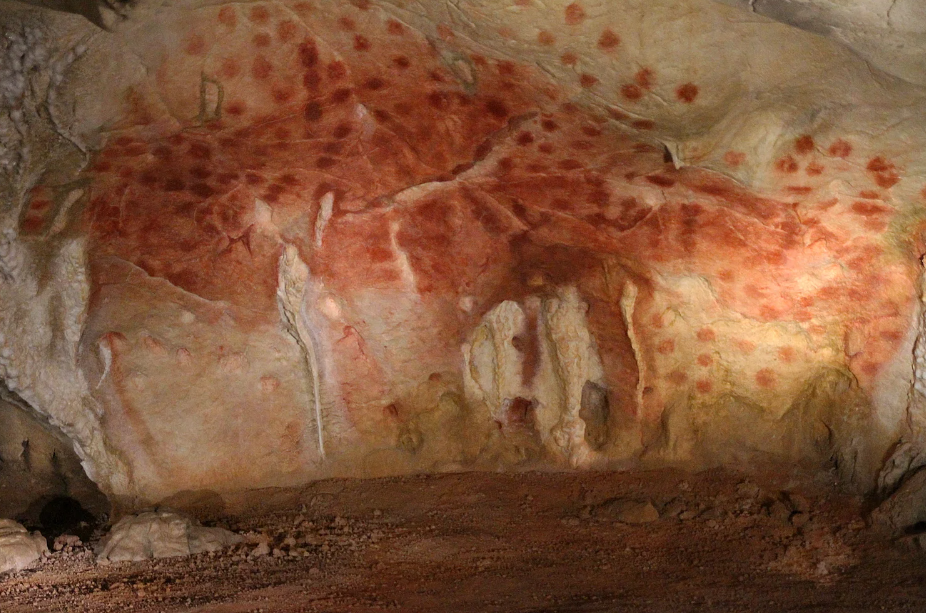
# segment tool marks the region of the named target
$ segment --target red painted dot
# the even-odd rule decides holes
[[[874,173],[875,182],[881,187],[887,189],[899,182],[900,178],[899,174],[894,164],[879,156],[871,159],[866,166],[867,170]]]
[[[818,176],[822,174],[825,168],[820,164],[816,162],[812,162],[806,167],[805,171],[808,176]]]
[[[863,373],[869,376],[873,376],[876,375],[880,368],[880,366],[878,363],[870,362],[866,362],[861,365],[861,369]]]
[[[364,88],[374,91],[379,90],[385,87],[386,85],[385,81],[377,77],[374,77],[367,80],[364,84]]]
[[[848,157],[852,151],[852,145],[848,142],[842,139],[836,139],[830,146],[828,150],[830,154],[835,157],[844,158]]]
[[[348,31],[352,31],[356,29],[356,22],[352,19],[348,17],[341,17],[338,21],[341,28]]]
[[[561,57],[561,63],[568,66],[571,66],[576,64],[578,60],[578,56],[574,53],[570,52],[565,52]]]
[[[253,38],[253,44],[257,47],[261,48],[269,46],[271,42],[271,38],[269,34],[263,33],[257,33]]]
[[[778,353],[779,359],[785,363],[789,363],[793,362],[797,358],[797,354],[794,348],[789,346],[779,348]]]
[[[712,328],[708,327],[702,327],[697,333],[697,340],[704,342],[710,342],[716,340],[716,333]]]
[[[587,73],[583,73],[580,78],[580,83],[584,88],[588,88],[592,87],[598,83],[599,79],[593,75]]]
[[[280,104],[284,103],[288,101],[293,97],[295,92],[292,89],[276,86],[272,88],[272,95],[275,101]]]
[[[809,135],[803,135],[795,140],[795,151],[799,154],[805,155],[813,151],[815,147],[814,139]]]
[[[698,86],[692,83],[687,83],[680,86],[676,89],[676,95],[678,99],[687,104],[693,103],[699,93],[699,89]]]
[[[517,144],[521,146],[525,146],[530,144],[534,142],[535,138],[531,132],[527,131],[521,131],[516,138]]]
[[[236,26],[237,18],[234,9],[228,5],[219,9],[218,18],[219,22],[224,25],[232,28]]]
[[[341,104],[349,100],[352,94],[352,90],[349,88],[340,88],[331,93],[331,101],[335,104]]]
[[[674,370],[668,374],[668,380],[677,385],[681,385],[685,383],[688,378],[687,374],[682,371],[678,370]]]
[[[308,121],[314,122],[320,120],[323,114],[323,111],[320,103],[314,101],[306,104],[306,105],[303,111],[304,118]]]
[[[768,389],[775,387],[777,382],[775,372],[768,368],[762,368],[755,375],[755,381],[760,387]]]
[[[597,44],[600,49],[607,51],[612,50],[619,46],[621,41],[619,36],[610,29],[605,29],[600,36]]]
[[[621,87],[621,93],[626,99],[635,101],[640,99],[643,95],[643,91],[639,85],[633,84],[626,84]]]
[[[699,393],[706,394],[712,392],[712,384],[709,380],[701,379],[696,382],[696,388]]]
[[[267,79],[273,71],[273,66],[267,59],[262,56],[258,56],[253,60],[252,67],[252,74],[254,78],[261,80]]]
[[[389,19],[387,22],[387,29],[388,33],[394,35],[398,36],[403,34],[406,28],[399,22],[394,19]]]
[[[277,35],[281,42],[288,42],[294,39],[298,31],[298,27],[292,20],[285,20],[280,22],[277,28]]]
[[[653,85],[654,73],[652,69],[648,68],[643,68],[634,75],[634,80],[638,86],[646,90],[652,89]]]
[[[733,167],[737,167],[744,163],[746,159],[745,153],[731,150],[732,151],[727,151],[724,155],[724,162],[729,166]]]
[[[657,346],[657,351],[662,354],[668,354],[672,353],[675,349],[675,343],[673,339],[667,339],[660,342]]]
[[[190,55],[201,55],[205,50],[205,42],[203,37],[198,34],[194,34],[189,39],[185,48],[186,53]]]
[[[775,162],[775,167],[778,171],[786,173],[795,173],[799,168],[797,161],[790,155],[781,158]]]
[[[230,79],[238,75],[240,71],[240,64],[234,59],[227,58],[222,61],[220,68],[220,76]]]
[[[586,13],[580,4],[575,2],[565,7],[565,23],[569,25],[577,25],[583,21],[586,17]]]
[[[556,40],[553,34],[545,30],[541,30],[537,36],[537,40],[539,44],[546,46],[550,46],[554,45]]]
[[[507,118],[509,114],[508,108],[501,99],[492,97],[487,99],[485,103],[485,107],[489,114],[497,118],[502,119]]]
[[[306,40],[299,45],[298,51],[301,65],[305,68],[314,68],[318,61],[318,51],[314,41]]]
[[[262,24],[266,23],[269,19],[269,13],[266,7],[259,6],[251,9],[249,16],[250,21],[255,23]]]
[[[705,367],[711,366],[713,363],[713,357],[708,354],[700,354],[697,358],[697,362],[700,366]]]
[[[365,36],[359,35],[355,35],[353,47],[356,51],[360,52],[364,52],[369,51],[371,47],[371,43]]]
[[[326,69],[329,79],[336,81],[344,78],[347,74],[347,67],[342,61],[334,61],[329,63]]]

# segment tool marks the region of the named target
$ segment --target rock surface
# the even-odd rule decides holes
[[[842,480],[870,490],[888,450],[901,440],[926,449],[926,329],[921,298],[926,200],[926,88],[874,68],[840,43],[708,0],[514,1],[427,2],[289,2],[159,4],[141,2],[103,33],[81,17],[4,6],[0,75],[0,379],[71,440],[89,476],[120,504],[133,508],[184,492],[219,492],[302,483],[308,479],[478,468],[751,464],[775,462],[836,466]]]
[[[30,533],[27,529],[17,522],[7,519],[0,519],[0,574],[29,568],[41,559],[43,555],[48,553],[47,543],[44,537],[37,532]]]
[[[190,517],[172,511],[158,510],[144,512],[121,519],[100,542],[96,550],[97,560],[103,562],[137,561],[155,558],[164,558],[216,551],[242,541],[240,536],[222,528],[204,527]]]

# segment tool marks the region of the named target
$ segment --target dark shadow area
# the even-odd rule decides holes
[[[0,518],[15,519],[31,529],[40,529],[51,545],[56,537],[62,534],[73,534],[83,539],[88,538],[96,526],[108,518],[110,506],[106,497],[86,474],[71,442],[56,428],[45,421],[23,400],[0,383]]]

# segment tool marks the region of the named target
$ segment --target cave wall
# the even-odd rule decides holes
[[[899,441],[917,458],[922,408],[912,384],[921,309],[923,89],[873,67],[834,41],[711,1],[504,3],[347,2],[139,3],[106,32],[76,16],[5,4],[0,202],[0,373],[7,385],[71,439],[89,474],[107,492],[130,506],[191,490],[227,491],[332,476],[482,468],[799,463],[836,467],[844,480],[868,488]]]

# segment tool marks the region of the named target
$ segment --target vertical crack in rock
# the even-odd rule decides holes
[[[316,424],[318,448],[321,457],[325,459],[324,427],[320,394],[321,390],[319,372],[319,363],[316,348],[305,313],[305,294],[309,276],[309,269],[299,256],[295,246],[286,244],[278,266],[278,285],[277,294],[280,311],[285,324],[286,331],[296,340],[303,352],[312,378],[312,400]]]

